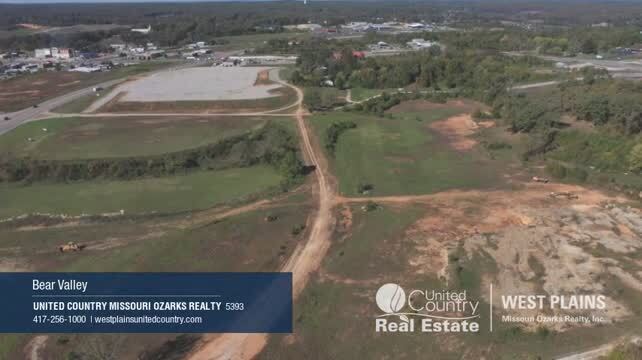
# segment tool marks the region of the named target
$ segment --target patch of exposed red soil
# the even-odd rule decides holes
[[[492,121],[475,122],[469,113],[460,115],[453,116],[445,120],[434,122],[430,125],[431,128],[441,134],[446,138],[453,148],[459,151],[467,151],[473,148],[477,143],[476,139],[470,138],[481,128],[487,128],[495,125],[496,124]]]

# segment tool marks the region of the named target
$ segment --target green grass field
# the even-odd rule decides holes
[[[19,261],[20,265],[34,271],[128,271],[132,272],[157,271],[199,272],[212,271],[276,271],[304,237],[290,235],[293,225],[304,224],[311,209],[305,201],[288,200],[287,204],[279,205],[272,208],[252,211],[218,221],[211,220],[210,210],[204,213],[175,215],[167,217],[144,217],[132,219],[115,219],[111,221],[68,226],[19,229],[3,224],[0,228],[0,249],[12,249],[12,259]],[[88,348],[82,345],[94,335],[63,334],[50,336],[43,357],[52,360],[67,360],[72,358],[70,352],[83,353]],[[160,347],[164,342],[175,338],[176,334],[126,334],[115,358],[122,359],[136,359],[142,351]],[[29,335],[1,334],[0,339],[0,359],[24,360],[24,347],[29,339]],[[81,253],[58,253],[57,246],[72,241],[88,246]],[[277,216],[277,220],[270,222],[264,220],[269,215]],[[6,263],[1,261],[2,271],[16,271],[6,267]],[[187,226],[197,218],[198,222]]]
[[[568,162],[583,166],[592,166],[597,169],[608,171],[617,171],[624,172],[629,170],[628,157],[632,148],[637,144],[642,143],[642,136],[628,138],[601,132],[590,132],[578,130],[568,130],[560,132],[558,139],[559,147],[547,155],[555,159]]]
[[[0,153],[21,157],[28,156],[44,159],[78,159],[116,157],[143,155],[152,155],[198,147],[212,143],[229,136],[240,134],[265,123],[264,119],[247,117],[221,118],[158,118],[124,117],[122,118],[56,118],[27,123],[0,137]]]
[[[37,271],[253,271],[275,271],[300,240],[304,239],[303,235],[293,236],[291,230],[293,226],[305,223],[310,208],[306,201],[283,204],[267,209],[255,210],[217,221],[211,216],[216,212],[210,209],[203,213],[153,217],[119,218],[104,222],[94,222],[87,225],[78,225],[22,229],[13,227],[0,226],[0,247],[15,249],[14,258],[21,260],[21,266]],[[79,253],[59,253],[57,247],[70,241],[86,245],[86,249]],[[269,215],[277,216],[277,221],[268,222],[264,219]]]
[[[266,166],[251,167],[217,171],[203,171],[180,176],[124,181],[98,182],[87,182],[67,184],[54,184],[32,185],[4,184],[0,185],[0,196],[2,203],[0,210],[0,217],[4,218],[27,213],[80,214],[84,213],[91,214],[114,212],[124,209],[128,213],[144,213],[153,212],[164,213],[207,208],[224,202],[239,202],[252,195],[261,193],[278,186],[282,179],[274,168]]]
[[[336,113],[315,116],[309,119],[323,143],[326,128],[336,121],[351,120],[357,124],[357,128],[347,131],[340,136],[334,156],[330,156],[332,166],[339,180],[340,193],[350,196],[358,195],[359,184],[372,184],[374,188],[370,195],[422,194],[457,188],[490,188],[501,184],[495,163],[487,158],[484,152],[474,149],[467,152],[460,152],[453,150],[448,142],[430,128],[432,121],[440,120],[461,112],[461,110],[448,108],[419,113],[395,113],[382,118],[348,113]]]

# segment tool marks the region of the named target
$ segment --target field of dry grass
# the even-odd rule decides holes
[[[119,68],[107,72],[91,73],[85,73],[61,71],[48,71],[19,76],[11,79],[0,81],[0,112],[10,112],[20,110],[54,97],[91,86],[99,83],[168,66],[168,62],[150,62]]]

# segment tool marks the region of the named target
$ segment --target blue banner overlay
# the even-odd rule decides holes
[[[247,332],[292,333],[292,273],[0,273],[0,332],[5,333],[188,333]]]

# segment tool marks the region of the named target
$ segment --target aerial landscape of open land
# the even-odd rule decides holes
[[[367,359],[491,359],[642,360],[642,16],[640,3],[573,0],[564,6],[554,2],[505,1],[447,1],[315,2],[100,4],[0,5],[0,272],[292,272],[293,333],[131,334],[0,334],[0,359],[56,360]],[[378,290],[386,283],[410,289],[462,292],[478,303],[472,316],[460,310],[399,310],[391,297],[382,308]],[[374,321],[382,318],[394,325],[433,315],[435,319],[478,320],[479,330],[471,332],[380,331]],[[510,308],[505,295],[584,296],[597,294],[605,300],[601,309],[550,307]],[[566,321],[528,321],[539,316],[557,317]],[[597,321],[570,321],[584,316]]]

